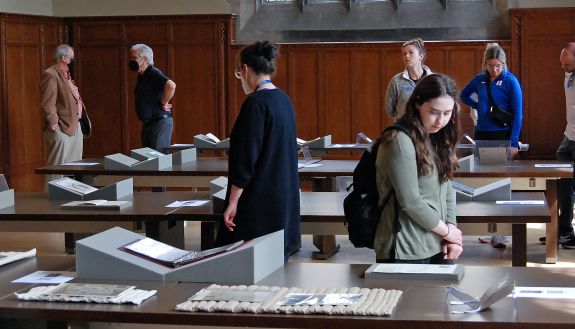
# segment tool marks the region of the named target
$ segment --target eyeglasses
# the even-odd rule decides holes
[[[568,88],[572,87],[575,79],[575,72],[570,74],[572,75],[570,76],[568,81],[567,84],[567,88]]]
[[[234,74],[237,79],[242,79],[241,73],[239,68],[235,70]]]

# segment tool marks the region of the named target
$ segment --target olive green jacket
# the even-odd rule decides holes
[[[376,176],[381,205],[393,186],[394,193],[385,205],[380,217],[375,239],[375,248],[377,259],[389,259],[395,237],[395,259],[412,260],[427,258],[441,252],[442,238],[437,234],[430,231],[442,221],[456,224],[455,207],[455,194],[450,181],[440,184],[438,180],[438,174],[435,168],[426,175],[418,178],[415,147],[410,137],[404,133],[398,131],[396,135],[388,145],[380,145],[376,162]],[[395,210],[394,197],[398,202],[400,231],[395,235],[393,226]]]

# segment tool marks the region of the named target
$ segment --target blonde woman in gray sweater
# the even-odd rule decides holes
[[[423,64],[426,54],[426,50],[424,46],[424,41],[420,38],[416,38],[408,41],[403,44],[401,49],[403,62],[405,66],[405,70],[397,74],[391,79],[387,88],[385,100],[386,109],[389,116],[396,119],[402,116],[405,111],[405,106],[418,81],[422,78],[432,73],[430,69]]]
[[[378,262],[396,262],[430,264],[448,263],[458,258],[462,251],[462,232],[456,227],[455,204],[455,194],[451,184],[452,175],[457,167],[457,159],[455,152],[459,129],[458,108],[456,101],[456,89],[454,81],[446,75],[432,74],[423,78],[416,86],[406,105],[406,112],[398,121],[410,134],[397,130],[388,131],[382,135],[376,162],[376,176],[381,205],[385,203],[375,237],[375,249]]]

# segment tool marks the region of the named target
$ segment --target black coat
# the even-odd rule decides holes
[[[243,189],[238,205],[234,222],[236,226],[231,233],[221,222],[219,226],[215,245],[222,245],[241,240],[248,240],[283,229],[284,233],[285,255],[286,261],[290,251],[298,250],[301,243],[300,222],[300,207],[295,115],[290,98],[280,89],[264,89],[249,96],[243,104],[230,136],[229,167],[229,178],[225,207],[227,205],[232,184]]]

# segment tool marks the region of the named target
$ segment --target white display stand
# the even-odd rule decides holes
[[[223,189],[213,194],[212,195],[212,213],[215,214],[223,214],[224,210],[225,198],[227,193],[227,189]]]
[[[508,147],[510,147],[510,141],[506,140],[475,140],[475,147],[474,152],[475,156],[479,158],[479,163],[484,164],[504,164],[508,162],[509,158]]]
[[[12,189],[8,189],[10,190],[0,191],[0,209],[6,208],[14,206],[14,190]]]
[[[507,200],[511,200],[511,178],[505,178],[483,186],[476,188],[472,188],[471,193],[465,193],[457,189],[456,190],[456,201],[488,201]]]
[[[230,140],[229,138],[219,141],[213,139],[203,134],[199,134],[194,136],[194,146],[197,148],[209,148],[224,149],[228,149],[230,146]]]
[[[464,266],[459,264],[447,265],[419,264],[413,264],[377,263],[370,266],[364,273],[365,279],[390,279],[435,280],[460,280],[464,274]]]
[[[55,184],[60,179],[48,182],[48,196],[50,200],[92,200],[101,199],[111,201],[117,201],[122,198],[123,198],[133,195],[133,178],[129,178],[101,188],[93,192],[83,194],[65,189]]]
[[[120,153],[105,156],[104,161],[104,166],[106,170],[160,170],[170,168],[172,165],[172,154],[165,155],[141,161],[125,155]]]
[[[298,147],[302,147],[306,146],[310,148],[324,148],[328,147],[332,145],[332,137],[331,135],[328,135],[321,137],[308,141],[299,140],[298,143]]]
[[[144,161],[150,159],[156,158],[162,156],[166,155],[165,154],[150,148],[146,147],[145,148],[133,149],[130,153],[130,157],[140,161]]]
[[[221,176],[211,181],[210,182],[210,192],[212,195],[222,190],[223,189],[227,189],[228,182],[228,178],[223,176]]]
[[[14,190],[9,188],[6,180],[4,174],[0,174],[0,209],[6,208],[10,207],[14,205]]]
[[[197,153],[196,148],[188,148],[190,149],[186,149],[173,153],[172,156],[172,160],[173,164],[183,164],[197,160]]]
[[[86,279],[152,280],[161,281],[206,282],[222,284],[255,284],[284,265],[284,235],[283,230],[266,235],[250,241],[234,250],[183,266],[175,268],[167,267],[118,249],[137,240],[142,239],[141,235],[121,228],[116,227],[76,242],[76,268],[77,278]]]
[[[471,154],[458,160],[459,168],[455,171],[460,172],[469,172],[473,171],[474,167],[474,156],[475,155]]]

